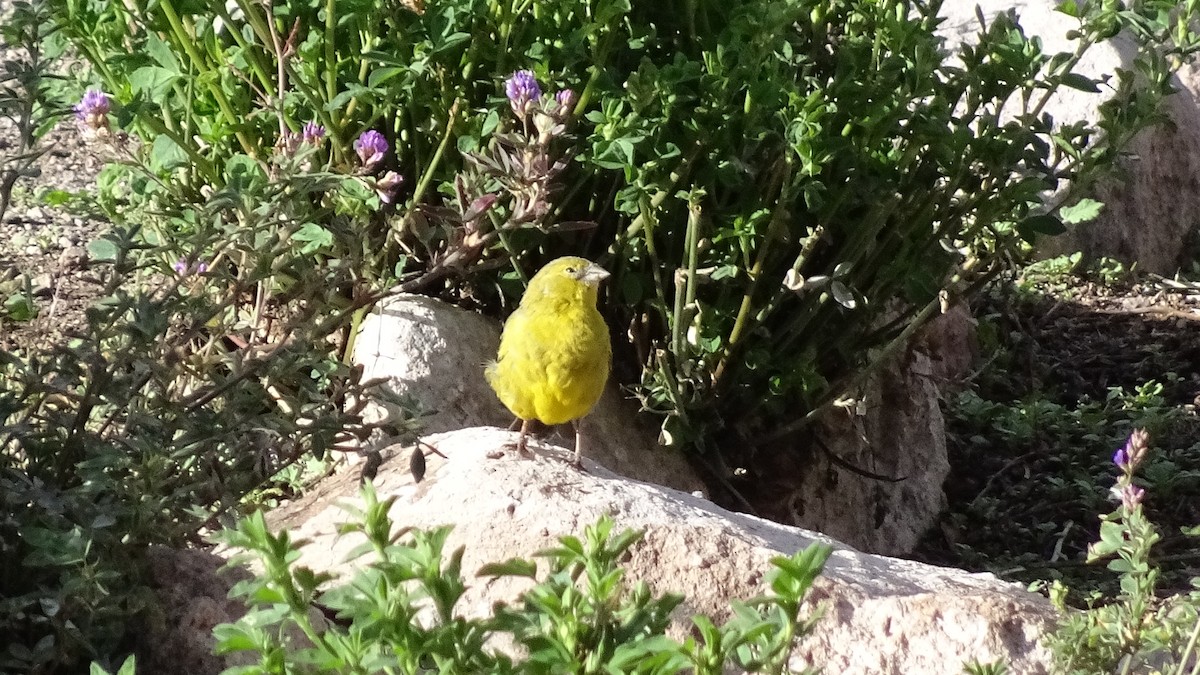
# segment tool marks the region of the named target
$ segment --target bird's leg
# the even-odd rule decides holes
[[[533,453],[527,449],[527,438],[531,424],[530,420],[523,420],[517,417],[509,428],[509,432],[520,428],[520,434],[516,444],[507,443],[500,449],[491,451],[486,455],[490,459],[497,459],[503,456],[506,450],[510,450],[514,447],[518,450],[521,455],[525,457],[532,457]]]
[[[532,457],[533,453],[528,450],[527,444],[529,429],[531,422],[528,420],[522,420],[520,430],[517,446],[518,453],[524,457]]]
[[[572,421],[576,436],[575,443],[575,451],[571,464],[575,467],[582,470],[583,468],[581,460],[582,454],[582,450],[584,443],[584,438],[581,419],[577,419]]]

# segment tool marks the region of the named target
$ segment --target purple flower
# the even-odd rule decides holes
[[[528,110],[530,103],[540,100],[542,93],[533,72],[526,70],[521,70],[514,73],[506,82],[505,91],[514,112],[519,115],[524,115]]]
[[[201,261],[197,263],[194,267],[190,267],[187,259],[181,258],[171,265],[173,269],[177,274],[182,276],[191,273],[202,275],[206,273],[209,268],[207,262]]]
[[[1113,462],[1118,469],[1125,470],[1129,463],[1129,454],[1126,448],[1127,446],[1117,450],[1113,457]]]
[[[362,133],[354,142],[353,146],[365,170],[371,170],[383,160],[389,149],[389,144],[382,134],[375,130],[369,130]]]
[[[326,129],[321,125],[310,121],[304,125],[301,136],[303,142],[312,145],[319,145],[326,134]]]
[[[558,105],[560,114],[563,115],[569,114],[574,107],[577,100],[577,95],[569,88],[558,91],[555,95],[555,100]]]
[[[1119,492],[1122,505],[1127,512],[1132,511],[1142,503],[1145,492],[1142,488],[1136,486],[1131,483],[1123,484]]]
[[[376,192],[383,203],[390,204],[394,201],[396,192],[403,182],[403,177],[397,173],[392,171],[387,171],[376,183]]]
[[[76,118],[80,123],[93,130],[108,129],[107,115],[112,107],[108,96],[97,89],[87,89],[79,104],[73,107]]]
[[[1138,429],[1132,432],[1126,444],[1114,454],[1113,461],[1117,468],[1130,475],[1135,471],[1149,452],[1149,434],[1143,429]]]

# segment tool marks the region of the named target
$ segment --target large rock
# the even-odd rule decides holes
[[[945,507],[942,486],[949,469],[939,398],[940,387],[953,380],[970,364],[971,317],[960,305],[934,320],[888,369],[871,379],[858,394],[862,403],[852,409],[834,410],[817,432],[822,447],[809,442],[802,448],[770,446],[745,492],[752,493],[750,507],[761,515],[781,522],[824,532],[864,551],[894,555],[909,553]],[[481,425],[507,426],[512,418],[482,378],[482,365],[495,356],[500,326],[483,317],[424,296],[401,296],[381,305],[364,322],[356,344],[355,358],[368,378],[383,378],[391,391],[414,399],[432,413],[421,420],[426,431],[433,433]],[[593,460],[622,475],[691,492],[702,489],[702,483],[681,456],[657,446],[655,430],[638,417],[637,407],[611,386],[587,422]],[[848,464],[870,473],[900,479],[891,482],[850,470]],[[557,437],[568,446],[574,441],[569,432]],[[382,416],[385,409],[378,407],[367,415]],[[728,494],[722,503],[737,504]]]
[[[1072,227],[1067,234],[1039,242],[1038,254],[1048,256],[1081,251],[1089,258],[1113,257],[1128,263],[1136,262],[1141,270],[1171,275],[1190,251],[1190,236],[1200,204],[1200,69],[1193,65],[1183,68],[1175,84],[1179,93],[1167,99],[1165,111],[1170,122],[1143,131],[1131,141],[1119,163],[1117,174],[1097,184],[1092,195],[1106,205],[1098,219]],[[946,20],[939,29],[951,49],[965,41],[973,42],[979,27],[976,5],[987,19],[1013,8],[1026,34],[1040,37],[1045,53],[1075,52],[1076,41],[1066,39],[1067,32],[1078,27],[1078,21],[1053,9],[1059,0],[974,0],[943,3],[941,11]],[[1119,35],[1090,49],[1076,70],[1091,77],[1113,75],[1118,68],[1132,70],[1137,48],[1127,35]],[[1090,93],[1064,87],[1051,99],[1045,110],[1061,123],[1099,119],[1097,108],[1108,96],[1108,92]]]
[[[508,426],[513,419],[483,378],[484,365],[495,358],[499,344],[500,326],[484,317],[425,296],[403,295],[382,302],[364,321],[356,342],[354,362],[363,366],[365,379],[383,378],[391,391],[416,401],[429,414],[421,418],[422,429],[430,434],[481,425]],[[612,380],[596,409],[584,420],[588,455],[610,469],[623,475],[689,491],[703,490],[703,484],[680,454],[657,446],[657,432],[638,415],[639,405],[623,397],[618,387]],[[574,444],[574,434],[568,424],[559,430],[561,442]],[[365,412],[368,419],[376,420],[390,413],[377,406]]]
[[[606,513],[619,525],[646,531],[624,565],[629,580],[644,580],[657,592],[678,592],[688,597],[674,617],[677,637],[687,630],[686,618],[697,611],[724,620],[730,599],[747,599],[763,592],[771,557],[792,554],[817,539],[837,547],[810,599],[826,609],[813,634],[796,647],[792,665],[813,664],[836,673],[961,673],[964,662],[1004,660],[1012,673],[1048,673],[1048,653],[1037,643],[1054,614],[1044,599],[991,577],[862,553],[814,533],[725,510],[691,494],[621,478],[588,460],[583,473],[566,464],[567,449],[535,444],[536,459],[522,459],[512,453],[495,460],[487,456],[513,439],[512,432],[478,427],[427,438],[445,458],[430,453],[426,480],[415,484],[402,457],[384,463],[374,483],[381,498],[396,496],[390,515],[396,524],[422,528],[453,524],[448,548],[465,547],[463,567],[469,588],[458,610],[465,616],[485,616],[496,601],[511,602],[528,586],[528,580],[475,578],[474,573],[482,564],[530,555],[555,543],[558,535],[577,534]],[[347,553],[362,541],[355,535],[339,536],[336,526],[349,518],[339,504],[358,504],[356,477],[348,475],[329,479],[313,493],[268,515],[273,528],[288,527],[294,537],[310,540],[299,562],[314,569],[349,575],[357,563],[344,563]]]
[[[950,469],[940,398],[944,390],[953,388],[974,360],[974,323],[966,309],[958,304],[923,327],[909,345],[847,398],[848,405],[830,408],[811,433],[783,437],[763,444],[758,466],[734,486],[748,493],[757,513],[776,521],[825,533],[860,550],[887,555],[908,555],[946,507],[943,486]]]

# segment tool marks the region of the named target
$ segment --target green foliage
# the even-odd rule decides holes
[[[374,558],[343,583],[295,564],[303,542],[292,541],[286,531],[273,535],[258,512],[222,535],[225,541],[260,560],[264,574],[238,585],[233,592],[246,598],[252,609],[240,622],[217,626],[218,652],[250,651],[259,654],[259,663],[226,671],[230,673],[284,673],[315,667],[327,672],[379,671],[424,672],[722,673],[728,664],[750,672],[783,673],[793,642],[809,631],[817,617],[800,618],[800,606],[832,550],[817,543],[791,557],[774,559],[776,570],[768,577],[772,594],[734,606],[734,617],[719,628],[704,616],[693,617],[697,633],[682,644],[664,636],[671,613],[683,598],[672,595],[656,597],[642,581],[629,587],[618,564],[641,535],[629,530],[614,534],[612,521],[605,517],[585,530],[583,538],[561,537],[559,546],[536,554],[549,565],[545,575],[512,606],[499,606],[491,619],[464,619],[453,611],[465,588],[461,573],[462,549],[444,555],[448,528],[426,531],[395,528],[387,515],[393,499],[380,503],[369,483],[364,490],[364,508],[341,531],[362,533],[367,540],[354,551],[355,558],[373,552]],[[517,559],[485,566],[479,575],[539,578],[537,562]],[[486,647],[501,635],[524,651],[521,661]],[[319,628],[312,619],[316,604],[336,613],[338,619]]]
[[[345,331],[366,298],[344,298],[339,291],[354,279],[352,267],[301,265],[288,240],[259,234],[272,231],[282,213],[307,221],[340,193],[341,180],[281,164],[274,181],[247,199],[228,193],[221,211],[202,214],[211,228],[186,240],[197,250],[219,250],[217,257],[174,259],[171,247],[151,247],[132,229],[117,228],[91,248],[108,260],[93,262],[93,271],[105,280],[100,298],[87,312],[84,325],[69,330],[70,340],[42,352],[0,353],[0,497],[4,504],[0,533],[0,631],[9,638],[0,658],[0,670],[28,672],[68,672],[93,659],[104,660],[123,650],[149,600],[141,563],[147,545],[179,545],[237,515],[243,500],[268,486],[272,495],[294,493],[299,484],[278,484],[281,478],[299,479],[296,469],[384,426],[396,434],[406,419],[364,425],[360,414],[366,398],[359,374],[330,352],[330,340]],[[270,305],[244,305],[269,279],[280,293]],[[337,236],[354,237],[348,228]]]
[[[664,416],[667,441],[707,444],[727,429],[729,467],[750,463],[758,445],[798,430],[937,309],[941,292],[959,294],[1036,233],[1061,231],[1062,225],[1041,196],[1068,178],[1079,188],[1112,157],[1132,129],[1154,117],[1154,101],[1169,88],[1169,62],[1196,49],[1196,38],[1166,10],[1177,3],[1152,3],[1126,13],[1095,2],[1070,9],[1080,20],[1078,53],[1048,54],[1004,13],[994,18],[951,59],[934,33],[940,3],[875,2],[813,3],[694,3],[683,13],[670,59],[644,60],[626,81],[624,98],[606,99],[586,117],[594,126],[591,161],[620,163],[625,173],[615,207],[629,219],[616,225],[617,275],[613,283],[635,336],[643,336],[643,402]],[[1105,84],[1073,72],[1081,53],[1125,22],[1136,24],[1146,52],[1135,68],[1150,86],[1137,90],[1130,72]],[[1050,96],[1062,87],[1111,91],[1113,98],[1096,126],[1073,120],[1051,121],[1044,108]]]
[[[98,201],[119,227],[91,250],[114,270],[106,294],[80,339],[47,355],[5,356],[0,401],[5,498],[25,507],[0,525],[0,545],[23,565],[0,571],[13,663],[53,670],[120,647],[122,621],[141,606],[136,547],[186,538],[281,470],[371,430],[358,419],[361,389],[345,362],[358,316],[389,287],[443,294],[495,307],[518,295],[527,271],[565,251],[611,257],[610,315],[615,333],[632,337],[617,353],[641,371],[638,394],[661,419],[666,442],[724,452],[729,471],[753,465],[758,445],[799,430],[931,316],[947,295],[968,294],[1034,237],[1093,216],[1097,206],[1077,198],[1132,134],[1156,119],[1172,73],[1196,48],[1197,2],[1064,3],[1059,10],[1078,19],[1076,51],[1050,55],[1006,13],[982,23],[976,40],[948,56],[935,32],[940,4],[900,0],[699,0],[678,5],[605,0],[582,2],[278,2],[53,0],[53,25],[89,62],[109,101],[84,121],[120,157],[101,175]],[[497,625],[461,622],[449,613],[461,590],[457,555],[443,559],[444,532],[396,538],[377,512],[363,521],[376,555],[365,582],[327,593],[329,602],[361,618],[352,630],[318,633],[305,612],[328,580],[288,565],[295,544],[250,520],[240,541],[269,560],[268,576],[245,588],[259,605],[250,622],[226,629],[229,648],[254,648],[268,673],[294,656],[300,667],[387,662],[412,670],[413,640],[446,663],[518,667],[472,647]],[[699,672],[717,672],[728,662],[778,671],[792,638],[804,629],[795,612],[814,567],[781,563],[773,598],[738,610],[721,630],[697,618],[698,638],[674,648],[656,633],[672,600],[624,588],[598,533],[552,552],[543,590],[494,618],[535,657],[596,667],[639,659],[665,671],[690,660]],[[1133,36],[1133,68],[1095,81],[1074,71],[1087,49],[1123,29]],[[526,110],[499,96],[504,78],[525,67],[545,85],[579,91],[569,105],[546,93]],[[1044,106],[1063,87],[1106,93],[1099,120],[1051,120]],[[371,128],[383,132],[391,150],[370,161],[351,144]],[[414,608],[410,600],[432,607],[432,628],[413,622],[411,610],[393,625],[380,607]],[[1043,195],[1067,182],[1060,204],[1045,204]],[[306,633],[310,644],[290,643],[285,624]]]
[[[950,557],[934,556],[939,562],[992,571],[1028,582],[1057,578],[1069,582],[1076,603],[1098,589],[1109,593],[1109,578],[1097,570],[1078,566],[1095,531],[1095,515],[1106,507],[1104,484],[1110,471],[1112,449],[1135,428],[1147,428],[1154,434],[1191,444],[1178,449],[1155,454],[1142,466],[1144,486],[1153,494],[1147,505],[1151,517],[1178,524],[1192,510],[1179,506],[1191,500],[1200,484],[1200,444],[1195,444],[1195,418],[1161,398],[1163,385],[1152,381],[1130,392],[1114,387],[1104,401],[1082,401],[1075,405],[1058,403],[1044,395],[1033,394],[1019,401],[989,401],[970,391],[959,394],[947,409],[947,429],[954,451],[955,479],[945,485],[951,505],[941,529],[952,534]],[[1173,584],[1182,581],[1174,572],[1169,577]]]
[[[42,146],[39,142],[57,122],[62,112],[55,78],[49,71],[65,44],[55,32],[46,0],[19,1],[12,4],[12,12],[0,27],[0,42],[10,49],[24,52],[0,62],[0,115],[11,123],[17,137],[17,143],[0,155],[0,220],[3,220],[12,199],[14,188],[22,177],[36,175],[35,161],[50,148]]]
[[[38,316],[39,311],[35,300],[28,288],[19,288],[8,294],[3,304],[4,313],[9,320],[20,322],[30,321]],[[23,280],[13,280],[14,284]],[[28,287],[28,279],[24,279],[25,283]]]
[[[1017,290],[1028,293],[1033,297],[1049,294],[1068,299],[1074,297],[1077,291],[1076,287],[1081,279],[1092,279],[1109,288],[1127,283],[1132,277],[1132,271],[1119,261],[1105,256],[1093,261],[1085,261],[1080,251],[1038,261],[1030,264],[1021,269],[1015,284]]]
[[[1144,512],[1142,500],[1154,487],[1141,487],[1133,480],[1140,466],[1151,455],[1146,432],[1139,429],[1132,434],[1129,442],[1114,458],[1120,474],[1110,493],[1118,503],[1117,509],[1101,517],[1100,537],[1088,549],[1088,562],[1109,560],[1107,569],[1119,575],[1119,591],[1109,602],[1091,607],[1086,612],[1070,612],[1063,623],[1047,642],[1055,657],[1057,672],[1073,675],[1098,675],[1111,673],[1150,672],[1180,675],[1194,671],[1195,649],[1200,632],[1200,589],[1159,600],[1155,595],[1160,573],[1150,553],[1162,536]],[[1051,590],[1051,598],[1060,610],[1066,612],[1064,587],[1056,584]],[[1200,588],[1200,577],[1192,580],[1192,589]]]
[[[1006,665],[1000,662],[980,663],[976,660],[964,666],[964,673],[971,675],[1008,675],[1009,671]]]
[[[616,334],[634,338],[617,355],[642,372],[639,390],[644,406],[661,416],[667,443],[727,450],[733,468],[751,461],[753,443],[724,443],[723,430],[766,441],[798,430],[933,313],[943,293],[970,293],[976,276],[992,274],[1023,240],[1063,229],[1043,194],[1070,180],[1063,220],[1080,221],[1096,209],[1076,197],[1138,129],[1154,120],[1172,73],[1198,46],[1189,26],[1197,3],[1149,2],[1121,12],[1110,3],[1063,4],[1061,11],[1078,18],[1075,52],[1047,53],[1008,14],[997,15],[951,57],[935,33],[940,2],[767,0],[648,5],[623,1],[490,3],[477,0],[396,3],[332,2],[223,3],[56,1],[56,19],[117,100],[117,124],[137,136],[156,177],[119,188],[130,176],[114,168],[102,188],[112,210],[150,209],[230,189],[230,164],[265,163],[275,145],[310,119],[325,125],[331,143],[314,161],[336,175],[356,173],[350,141],[366,128],[380,128],[396,150],[386,165],[414,182],[395,211],[358,208],[363,283],[446,268],[420,288],[490,301],[517,295],[526,271],[565,251],[612,256],[611,316]],[[581,89],[569,116],[580,142],[531,155],[491,134],[515,128],[499,111],[498,83],[518,68],[530,68],[542,82]],[[1131,70],[1096,80],[1074,71],[1087,49],[1127,27],[1137,46]],[[1107,93],[1099,121],[1051,120],[1044,106],[1062,87]],[[340,260],[344,254],[323,218],[287,231],[299,253]],[[468,226],[443,210],[466,214],[487,199],[487,215]],[[488,258],[513,255],[512,271]],[[527,116],[515,126],[536,137]],[[204,218],[180,227],[205,228]],[[497,161],[472,161],[482,152]]]
[[[98,664],[93,662],[90,667],[90,675],[136,675],[136,658],[130,655],[115,672],[111,672]]]

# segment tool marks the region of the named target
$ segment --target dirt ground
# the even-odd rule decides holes
[[[47,150],[36,163],[36,175],[18,180],[10,206],[0,222],[0,306],[14,294],[32,294],[37,316],[31,320],[15,321],[4,311],[0,311],[0,350],[17,351],[53,344],[82,322],[84,309],[99,294],[101,278],[90,263],[87,245],[103,233],[106,225],[103,219],[80,208],[72,210],[47,205],[41,198],[52,190],[85,195],[92,191],[102,164],[92,148],[82,140],[69,114],[41,143]],[[10,120],[0,120],[0,160],[17,150],[18,135]]]

